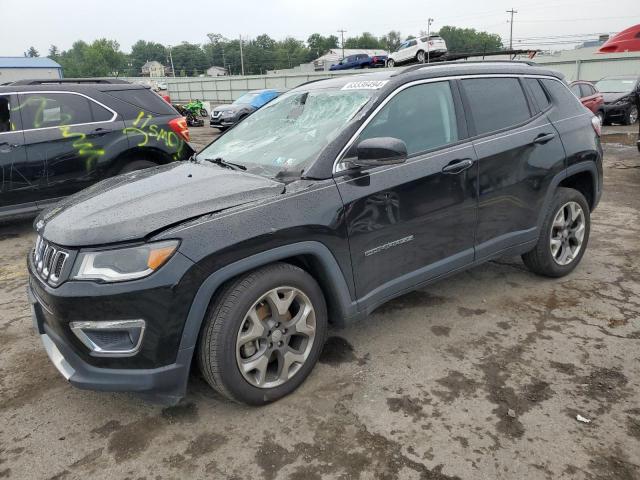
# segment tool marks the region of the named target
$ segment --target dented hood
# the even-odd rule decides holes
[[[177,162],[167,165],[134,172],[105,180],[64,200],[42,213],[35,221],[36,228],[47,240],[62,246],[72,247],[104,244],[141,239],[153,232],[191,218],[281,194],[285,190],[282,183],[260,176],[233,170],[209,163]]]

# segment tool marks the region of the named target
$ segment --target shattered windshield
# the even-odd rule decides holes
[[[213,160],[218,158],[244,166],[247,170],[268,175],[300,174],[313,163],[322,149],[335,139],[345,126],[372,96],[375,90],[356,90],[316,89],[318,90],[292,92],[279,97],[246,119],[206,148],[198,155],[198,159]]]

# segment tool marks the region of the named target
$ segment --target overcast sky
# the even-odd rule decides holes
[[[103,37],[117,40],[124,51],[129,51],[132,44],[139,39],[175,45],[183,41],[202,43],[207,41],[206,33],[220,33],[229,38],[252,37],[265,33],[278,40],[290,35],[304,41],[311,33],[336,34],[341,27],[347,30],[346,37],[368,31],[380,36],[393,28],[405,35],[425,30],[428,16],[434,18],[433,29],[445,25],[474,28],[500,34],[506,44],[509,37],[508,8],[518,9],[514,23],[514,46],[546,46],[540,37],[550,37],[556,48],[573,48],[564,41],[588,38],[587,34],[615,32],[640,22],[640,0],[526,0],[518,1],[440,0],[436,1],[404,0],[400,2],[385,0],[237,0],[225,2],[209,0],[202,1],[156,0],[151,1],[127,0],[94,1],[90,0],[0,0],[0,56],[22,55],[32,44],[44,56],[52,43],[62,50],[68,49],[78,38],[88,42]]]

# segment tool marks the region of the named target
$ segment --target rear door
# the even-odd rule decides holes
[[[9,191],[12,170],[22,171],[26,168],[27,162],[26,151],[18,106],[18,100],[16,95],[0,95],[0,215],[14,209],[21,203],[23,208],[29,209],[29,201],[35,210],[35,201],[29,195],[21,196],[12,195]]]
[[[477,166],[473,147],[467,139],[463,119],[456,115],[456,105],[460,105],[457,91],[448,80],[419,84],[402,89],[383,106],[353,142],[352,147],[365,139],[377,137],[395,137],[406,142],[409,157],[407,163],[364,170],[350,170],[335,178],[344,204],[357,293],[366,308],[371,308],[387,298],[425,280],[470,263],[473,259],[473,236],[476,219],[476,192]]]
[[[479,197],[476,237],[476,259],[483,259],[512,246],[537,239],[537,219],[552,178],[565,167],[565,155],[558,133],[543,111],[535,107],[529,95],[525,94],[524,80],[514,77],[495,77],[459,80],[471,129],[475,138],[473,142],[479,163],[478,189]],[[538,93],[545,95],[538,84]],[[550,106],[547,100],[546,110]]]
[[[116,112],[83,94],[75,92],[34,92],[20,94],[20,108],[27,147],[27,158],[31,175],[39,169],[44,175],[37,183],[35,197],[44,204],[79,191],[97,181],[101,176],[100,168],[114,152],[113,144],[126,137],[122,132],[124,125],[117,117]],[[27,175],[13,175],[11,188],[13,192],[29,191],[33,188],[25,182]]]

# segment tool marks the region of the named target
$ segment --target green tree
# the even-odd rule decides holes
[[[135,76],[140,75],[142,66],[149,61],[157,61],[165,65],[167,57],[167,49],[161,43],[149,42],[142,40],[138,40],[132,47],[131,54],[129,55],[131,72],[130,75]]]
[[[51,45],[49,49],[48,56],[48,57],[56,62],[60,55],[60,53],[57,46],[53,45]]]
[[[385,46],[383,47],[391,53],[397,51],[399,46],[402,42],[401,33],[398,31],[391,30],[391,31],[382,37],[381,36],[380,42]]]
[[[338,48],[339,41],[337,36],[332,35],[325,37],[318,33],[314,33],[308,37],[307,41],[307,45],[311,52],[315,58],[321,56],[331,49]]]
[[[345,48],[366,49],[382,49],[387,47],[383,44],[380,39],[368,32],[363,32],[360,36],[352,37],[345,40]]]
[[[450,26],[445,26],[440,29],[439,34],[446,42],[448,50],[453,53],[487,52],[501,50],[503,46],[501,37],[499,35],[477,30],[470,28],[461,28]]]
[[[83,41],[76,41],[71,48],[60,55],[58,61],[62,66],[66,77],[88,77],[117,76],[121,75],[125,72],[127,65],[127,56],[119,50],[119,45],[115,40],[99,39],[90,44]]]
[[[26,57],[39,57],[39,53],[32,45],[24,55]]]
[[[185,70],[190,72],[196,69],[204,72],[210,65],[210,61],[207,57],[204,51],[200,45],[186,42],[182,42],[181,44],[172,48],[172,56],[175,69],[179,71]]]

